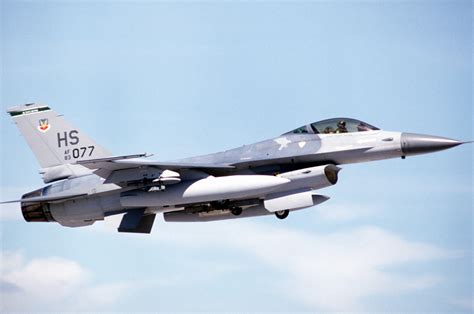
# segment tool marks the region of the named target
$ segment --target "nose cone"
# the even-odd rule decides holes
[[[428,153],[434,152],[454,147],[464,143],[456,140],[443,137],[410,133],[402,133],[401,138],[401,145],[402,151],[404,155],[412,155]]]

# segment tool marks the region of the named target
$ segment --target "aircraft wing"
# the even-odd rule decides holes
[[[117,161],[117,164],[129,167],[133,167],[150,166],[169,170],[178,171],[182,169],[199,169],[204,171],[208,170],[212,171],[213,170],[226,170],[235,169],[235,166],[225,165],[202,164],[198,163],[171,163],[152,161],[145,160],[137,162],[132,160],[123,160],[121,161]]]
[[[149,155],[143,154],[138,155],[120,156],[112,157],[79,161],[76,163],[95,171],[94,173],[106,179],[106,183],[117,183],[131,181],[137,181],[145,179],[155,180],[159,178],[166,171],[177,179],[179,178],[179,173],[184,170],[191,170],[189,169],[199,170],[210,174],[221,171],[227,171],[235,168],[235,166],[210,164],[190,163],[158,162],[160,161],[147,160],[141,157],[148,157]]]

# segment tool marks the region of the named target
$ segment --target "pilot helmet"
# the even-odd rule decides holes
[[[344,120],[340,120],[337,125],[339,127],[345,127],[346,126],[346,122]]]

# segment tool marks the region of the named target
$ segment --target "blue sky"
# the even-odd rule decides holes
[[[185,2],[1,1],[1,111],[11,106],[31,102],[46,103],[115,154],[154,153],[157,159],[166,160],[222,150],[272,137],[304,124],[336,116],[348,116],[364,120],[383,129],[439,135],[465,140],[472,140],[472,3],[468,1],[339,2]],[[351,310],[359,312],[398,311],[473,312],[472,198],[472,146],[465,145],[451,150],[424,156],[344,166],[337,185],[322,191],[332,199],[319,206],[295,213],[282,222],[270,217],[200,224],[165,223],[159,218],[151,236],[117,234],[115,230],[116,218],[87,228],[67,229],[56,224],[24,223],[17,204],[1,207],[1,311],[329,311]],[[6,114],[1,120],[1,200],[12,199],[42,185],[35,159]]]

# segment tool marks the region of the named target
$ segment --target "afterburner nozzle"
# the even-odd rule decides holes
[[[456,140],[443,137],[410,133],[402,133],[401,138],[401,147],[403,154],[407,156],[412,155],[422,154],[434,152],[447,149],[463,144],[463,142]]]

